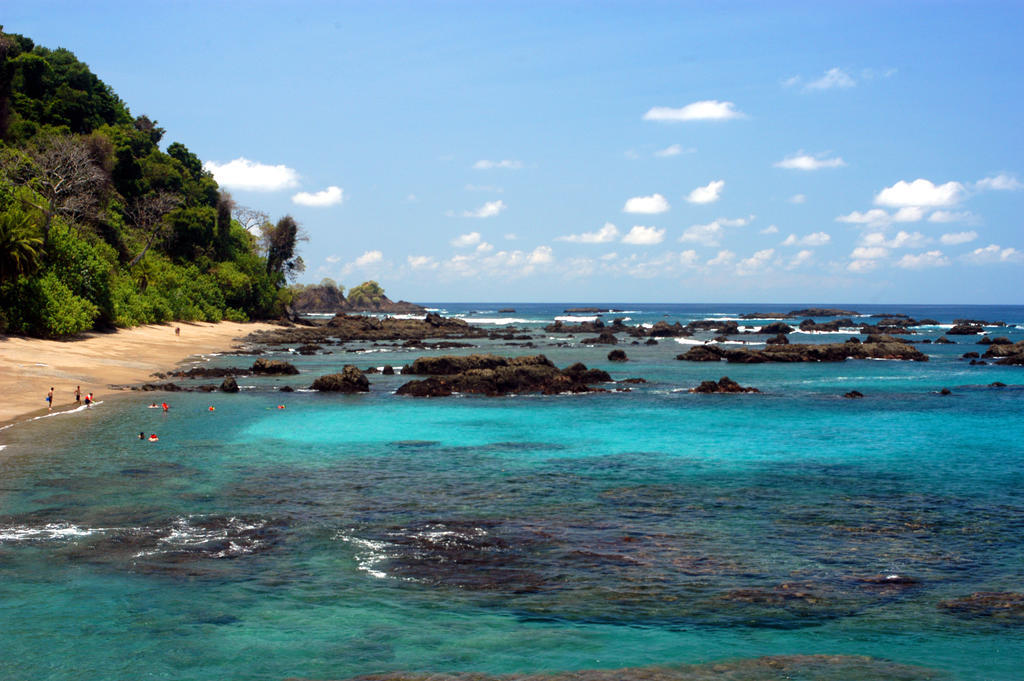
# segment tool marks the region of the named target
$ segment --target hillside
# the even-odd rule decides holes
[[[179,320],[242,320],[279,316],[291,299],[286,280],[304,268],[296,252],[300,228],[289,215],[273,223],[257,211],[238,206],[203,167],[202,161],[179,141],[162,148],[164,129],[146,115],[134,116],[121,99],[68,50],[42,48],[26,37],[0,31],[0,332],[56,337],[72,335],[89,329]],[[235,218],[244,214],[261,216],[248,230]]]

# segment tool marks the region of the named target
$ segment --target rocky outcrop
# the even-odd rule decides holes
[[[299,373],[298,369],[293,365],[287,362],[280,360],[268,360],[264,358],[258,358],[250,368],[251,373],[265,375],[294,375]]]
[[[956,323],[953,327],[946,331],[946,335],[973,335],[983,333],[984,329],[981,325],[964,323]]]
[[[727,377],[720,378],[718,382],[709,380],[703,382],[697,387],[690,389],[691,393],[709,394],[720,393],[760,393],[758,389],[751,387],[744,387]]]
[[[765,343],[768,345],[785,345],[790,343],[788,337],[784,333],[780,333],[775,336],[766,340]]]
[[[941,336],[933,342],[936,344],[955,344],[955,341],[951,340],[944,336]]]
[[[850,318],[843,318],[821,323],[815,322],[814,319],[808,318],[800,322],[798,326],[801,331],[814,331],[837,332],[844,328],[849,328],[858,326]]]
[[[794,331],[795,328],[783,322],[772,322],[772,323],[765,325],[760,329],[760,333],[773,335],[778,334],[787,334]]]
[[[993,341],[981,357],[988,359],[996,359],[995,364],[1004,365],[1024,366],[1024,341],[1020,341],[1016,343],[997,343]]]
[[[395,394],[414,396],[447,396],[456,392],[495,396],[524,393],[556,394],[570,392],[586,392],[594,390],[589,384],[610,382],[611,378],[606,372],[588,368],[579,362],[561,371],[543,355],[506,358],[493,355],[470,355],[427,358],[419,358],[403,369],[403,374],[430,375],[427,379],[410,381],[399,388]]]
[[[219,389],[223,392],[228,393],[235,393],[239,392],[239,387],[235,378],[230,376],[225,378],[221,384]]]
[[[862,393],[856,390],[851,390],[843,395],[844,398],[853,399],[857,399],[865,397]]]
[[[618,343],[618,340],[614,334],[606,330],[596,337],[582,339],[581,343],[590,345],[597,344],[603,344],[614,345]]]
[[[624,362],[628,361],[625,351],[618,349],[610,351],[606,359],[613,362]]]
[[[929,357],[907,343],[890,336],[869,336],[865,342],[855,342],[820,344],[803,344],[767,345],[763,350],[741,349],[724,350],[715,346],[695,346],[685,353],[676,358],[687,361],[713,361],[721,358],[734,363],[793,362],[835,362],[847,359],[891,359],[921,361],[927,361]]]
[[[342,372],[322,376],[316,379],[310,387],[314,390],[325,392],[335,392],[352,393],[369,391],[369,381],[359,369],[352,365],[345,365]]]
[[[829,317],[852,316],[857,316],[861,313],[855,311],[832,308],[807,308],[805,309],[790,311],[786,316],[790,318],[807,317]]]

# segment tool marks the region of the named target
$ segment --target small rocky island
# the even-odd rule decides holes
[[[371,280],[352,288],[345,297],[343,288],[330,279],[323,279],[320,284],[294,287],[294,296],[291,307],[296,314],[321,313],[335,313],[346,312],[350,313],[421,314],[427,312],[424,307],[405,301],[392,301],[386,296],[382,287],[375,281]]]

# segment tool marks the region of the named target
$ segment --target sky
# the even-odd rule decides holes
[[[298,220],[310,239],[299,247],[307,268],[301,283],[330,278],[347,287],[375,278],[393,298],[420,301],[655,302],[1020,303],[1024,286],[1024,52],[1019,48],[1024,2],[528,2],[415,2],[3,0],[0,23],[46,47],[71,49],[139,115],[146,114],[167,130],[163,144],[180,141],[198,155],[239,204]]]

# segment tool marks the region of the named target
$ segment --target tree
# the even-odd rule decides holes
[[[263,227],[269,223],[269,216],[266,212],[240,205],[234,204],[231,210],[232,218],[251,234],[257,236],[261,235]]]
[[[276,273],[285,279],[292,279],[306,268],[302,258],[295,255],[297,242],[307,240],[304,234],[300,233],[299,225],[289,214],[279,220],[276,225],[265,224],[262,239],[267,259],[267,272],[272,274]]]
[[[171,211],[178,206],[181,198],[168,192],[158,191],[137,198],[126,211],[126,215],[134,226],[147,235],[144,247],[128,264],[129,268],[135,266],[145,255],[156,239],[165,229],[164,217]]]
[[[22,202],[44,214],[44,222],[42,228],[44,245],[48,240],[54,217],[61,215],[76,221],[94,217],[99,213],[100,196],[108,184],[109,178],[95,160],[91,149],[79,138],[71,135],[55,134],[44,138],[27,150],[26,155],[8,154],[3,160],[2,166],[4,174],[12,183],[30,188],[42,201],[37,200],[28,193],[22,193]]]
[[[35,235],[28,216],[16,208],[0,213],[0,282],[13,280],[22,275],[29,275],[38,270],[40,264],[43,240]]]

